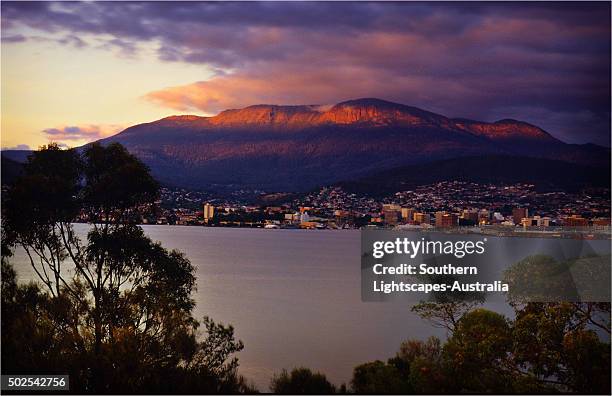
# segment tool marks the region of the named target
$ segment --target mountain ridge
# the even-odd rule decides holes
[[[298,130],[331,125],[345,125],[379,127],[384,126],[432,126],[448,128],[457,132],[467,132],[473,135],[493,139],[497,138],[530,139],[553,141],[560,141],[542,129],[526,122],[512,119],[502,119],[492,123],[460,118],[450,118],[415,107],[374,98],[362,98],[342,102],[332,105],[291,105],[257,104],[238,109],[225,110],[214,116],[180,115],[169,116],[153,122],[158,123],[173,122],[179,124],[187,122],[193,123],[192,127],[201,128],[245,129],[250,128],[271,128],[275,130]],[[145,123],[128,128],[122,132],[131,131],[132,128],[152,123]]]
[[[99,140],[103,145],[118,141],[150,167],[154,176],[162,182],[179,187],[226,190],[251,189],[271,191],[304,191],[319,186],[362,177],[388,169],[449,159],[475,156],[504,155],[551,159],[589,166],[610,166],[610,149],[593,145],[575,145],[564,143],[539,127],[520,121],[504,119],[492,123],[448,117],[414,107],[373,98],[362,98],[329,105],[257,105],[223,111],[212,117],[189,115],[167,117],[153,122],[134,125],[113,136]]]

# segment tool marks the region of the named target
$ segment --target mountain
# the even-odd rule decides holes
[[[28,157],[32,152],[31,150],[3,150],[0,152],[2,157],[3,158],[8,159],[15,162],[20,163],[24,163],[26,162]]]
[[[463,181],[467,182],[499,184],[527,183],[534,184],[539,191],[565,191],[572,192],[587,188],[610,188],[610,179],[611,175],[609,167],[597,167],[580,165],[562,161],[527,157],[505,156],[485,156],[481,157],[468,157],[436,161],[431,163],[405,166],[381,171],[359,179],[338,183],[345,191],[376,196],[385,196],[400,191],[411,190],[418,186],[436,183],[443,181]]]
[[[3,184],[11,184],[21,175],[23,171],[25,159],[22,161],[17,161],[6,156],[3,153],[1,156],[1,178]]]
[[[462,119],[454,119],[406,105],[368,98],[348,101],[329,106],[307,105],[294,106],[258,105],[224,111],[213,117],[174,116],[128,128],[116,135],[102,140],[103,143],[119,142],[149,165],[153,173],[162,183],[190,188],[219,190],[256,189],[271,191],[302,191],[322,185],[359,178],[388,169],[446,159],[488,155],[513,155],[561,160],[584,165],[607,165],[610,160],[610,149],[592,145],[571,145],[558,140],[542,129],[524,122],[506,119],[491,123]]]

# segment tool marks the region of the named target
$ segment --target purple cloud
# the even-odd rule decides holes
[[[12,35],[6,36],[2,35],[1,40],[4,43],[18,43],[27,41],[27,39],[24,35],[18,34],[14,35]]]
[[[123,129],[121,126],[115,125],[84,125],[80,126],[67,126],[56,128],[47,128],[42,131],[46,136],[49,141],[58,142],[66,146],[66,141],[80,143],[94,141],[117,133]]]
[[[123,56],[138,56],[139,43],[156,44],[159,60],[203,64],[219,72],[213,78],[180,87],[170,87],[146,94],[146,98],[173,109],[210,112],[257,103],[333,103],[347,98],[375,96],[429,109],[450,116],[467,117],[489,121],[509,117],[521,119],[537,125],[570,142],[593,142],[610,145],[610,3],[505,3],[287,2],[242,3],[166,2],[19,3],[2,2],[2,31],[7,37],[21,35],[32,29],[75,37],[85,34],[97,36],[103,43],[101,48],[117,51]],[[68,39],[65,45],[76,45]]]
[[[31,150],[30,146],[26,144],[17,144],[19,145],[8,147],[3,147],[2,150]]]
[[[88,44],[83,40],[77,36],[73,34],[70,34],[56,41],[58,42],[58,43],[66,45],[71,45],[75,47],[76,48],[83,48],[88,46]]]

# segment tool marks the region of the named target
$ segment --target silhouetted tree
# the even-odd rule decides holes
[[[454,332],[459,320],[467,313],[484,303],[485,299],[485,293],[481,292],[446,291],[444,292],[433,292],[428,301],[422,301],[411,308],[411,311],[415,313],[430,323],[435,327],[444,328],[450,333]],[[451,284],[459,278],[455,275],[421,275],[423,281],[430,283]]]
[[[513,330],[514,341],[512,352],[512,360],[518,372],[541,383],[546,383],[563,390],[581,393],[610,393],[610,342],[602,342],[594,329],[610,332],[610,303],[583,303],[561,302],[559,303],[530,303],[516,306],[516,318]]]
[[[585,279],[595,280],[598,273],[609,274],[610,256],[592,256],[559,262],[548,256],[534,255],[517,263],[505,271],[505,280],[510,283],[512,292],[507,295],[509,303],[515,310],[515,319],[511,320],[491,311],[474,308],[483,301],[476,298],[465,300],[451,296],[435,296],[434,301],[422,302],[411,309],[434,326],[444,328],[449,332],[449,338],[443,347],[441,356],[420,359],[422,370],[411,367],[411,383],[418,392],[537,393],[566,392],[591,393],[610,393],[610,346],[608,337],[610,333],[610,303],[592,302],[577,302],[577,282],[588,283]],[[609,280],[604,280],[608,285],[599,284],[595,287],[580,285],[580,294],[602,296],[609,285]],[[435,385],[418,373],[435,373]],[[529,302],[549,299],[556,302]],[[573,302],[561,301],[572,298]],[[428,384],[436,387],[428,389]]]
[[[555,392],[610,393],[610,344],[597,335],[596,330],[610,334],[610,303],[568,302],[532,303],[511,303],[515,310],[515,319],[511,321],[499,314],[483,309],[477,309],[467,312],[458,320],[447,316],[449,322],[442,327],[453,329],[439,357],[432,356],[418,360],[421,368],[410,366],[411,383],[418,392],[433,393],[441,392],[454,393],[466,392],[489,393],[548,393]],[[420,373],[434,373],[432,383]],[[442,308],[431,305],[435,312],[439,312]],[[423,318],[430,319],[429,312]]]
[[[336,392],[335,386],[328,381],[326,376],[317,372],[313,373],[309,368],[294,368],[290,373],[284,370],[279,374],[274,376],[271,382],[270,388],[273,393],[282,394],[331,394]]]
[[[148,210],[157,196],[158,186],[145,165],[118,144],[107,145],[91,144],[81,153],[75,150],[62,150],[56,145],[50,145],[32,154],[26,165],[24,174],[9,191],[3,215],[2,308],[2,373],[70,373],[71,390],[96,393],[115,392],[135,393],[158,392],[207,393],[252,391],[237,374],[237,359],[230,357],[243,348],[243,343],[234,339],[233,329],[204,318],[203,326],[191,315],[195,304],[191,296],[195,286],[194,267],[181,252],[168,250],[150,240],[136,224],[141,211]],[[13,246],[23,248],[41,284],[18,285],[7,259]],[[85,242],[75,234],[71,223],[79,217],[88,219],[91,226]]]
[[[445,365],[448,371],[448,377],[452,380],[453,386],[458,392],[495,393],[502,393],[510,388],[508,384],[510,380],[505,365],[507,357],[512,345],[512,332],[509,322],[503,315],[484,309],[476,309],[464,315],[459,321],[455,330],[443,348],[443,354],[446,361]]]
[[[406,375],[399,370],[397,366],[391,363],[385,363],[379,360],[360,365],[354,368],[353,375],[351,382],[351,388],[353,392],[363,394],[401,394],[412,393],[412,388]]]
[[[407,368],[407,374],[409,378],[410,385],[413,389],[415,393],[434,394],[439,393],[449,393],[449,381],[448,374],[443,365],[441,340],[435,337],[431,337],[424,342],[419,340],[409,340],[404,342],[400,345],[400,349],[394,359],[402,361]]]

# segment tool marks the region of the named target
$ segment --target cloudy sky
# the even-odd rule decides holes
[[[2,147],[34,147],[55,140],[72,147],[115,133],[127,126],[176,114],[212,115],[221,110],[260,103],[287,104],[329,104],[353,98],[374,97],[400,102],[446,115],[491,121],[509,117],[537,124],[564,141],[576,143],[593,142],[610,146],[610,3],[364,3],[278,2],[256,3],[139,3],[117,2],[94,3],[2,2]]]

